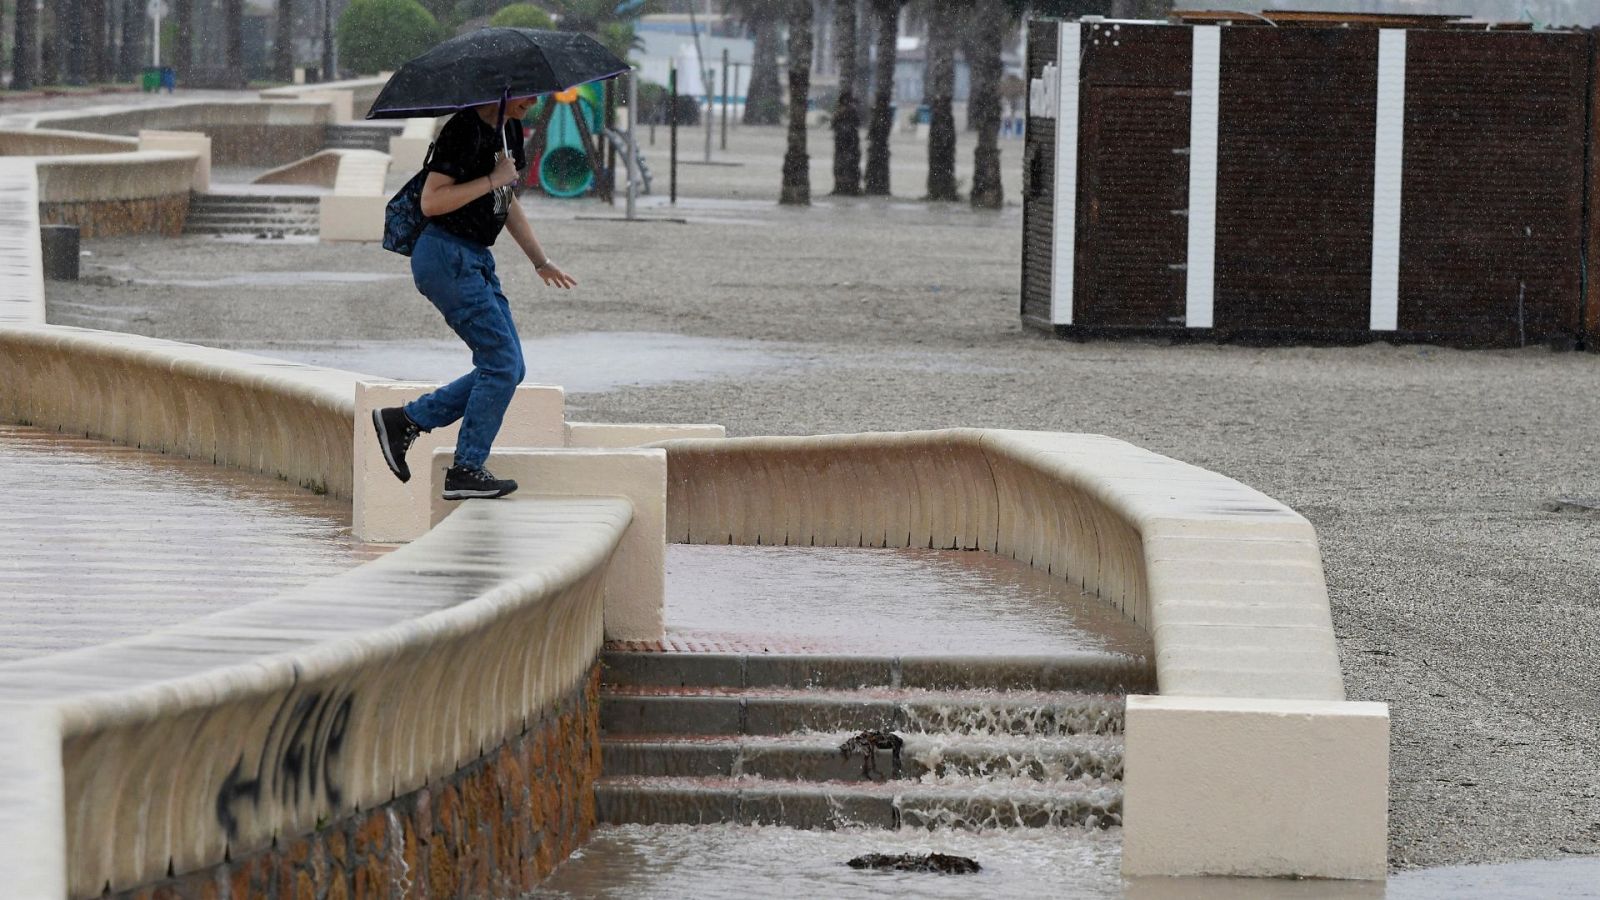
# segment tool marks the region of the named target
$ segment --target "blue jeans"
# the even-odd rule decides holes
[[[461,421],[454,460],[457,466],[483,466],[516,388],[526,374],[521,343],[488,248],[429,225],[416,242],[410,262],[416,287],[440,311],[446,322],[472,351],[474,371],[405,405],[405,413],[421,428],[429,430]]]

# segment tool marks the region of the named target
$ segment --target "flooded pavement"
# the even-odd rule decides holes
[[[1149,652],[1149,636],[1109,605],[1046,573],[991,553],[958,551],[675,545],[667,547],[667,643],[690,649],[736,649],[754,652],[881,654],[1039,655],[1101,651],[1141,655]]]
[[[349,535],[349,503],[320,496],[270,477],[221,468],[202,462],[25,427],[0,425],[0,494],[6,498],[0,532],[0,663],[69,650],[143,633],[229,607],[242,605],[351,567],[387,552],[388,547],[360,544]]]
[[[1415,870],[1392,875],[1387,883],[1265,879],[1123,879],[1120,874],[1120,830],[895,831],[870,830],[809,831],[767,826],[709,825],[646,826],[628,825],[597,828],[593,838],[550,876],[531,898],[698,898],[702,900],[748,900],[753,897],[906,898],[1045,897],[1061,900],[1579,900],[1600,897],[1600,860],[1590,858]],[[974,875],[865,871],[849,868],[847,860],[865,853],[932,853],[968,856],[984,868]]]
[[[766,341],[712,338],[652,332],[579,332],[522,338],[527,368],[525,383],[560,385],[570,393],[609,393],[620,389],[733,378],[780,377],[796,371],[862,364],[852,363],[808,345]],[[470,353],[460,342],[441,340],[404,340],[400,341],[310,341],[263,344],[211,342],[228,349],[403,380],[447,382],[472,369]],[[942,355],[913,351],[887,351],[871,362],[874,367],[944,373],[1003,373],[1005,368],[953,362]],[[259,279],[251,284],[267,284],[269,279],[298,273],[257,273],[217,279]]]
[[[709,900],[773,897],[883,898],[1051,897],[1060,900],[1095,900],[1115,896],[1120,884],[1120,834],[1095,830],[932,832],[870,830],[806,831],[777,827],[718,825],[714,826],[624,826],[599,828],[591,841],[558,868],[532,896],[538,898],[640,898],[693,897]],[[948,853],[976,858],[984,870],[972,876],[853,870],[845,863],[854,856],[870,853]]]

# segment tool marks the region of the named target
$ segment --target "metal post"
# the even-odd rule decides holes
[[[722,113],[720,149],[725,151],[727,147],[728,124],[730,99],[729,84],[729,50],[725,48],[722,54]]]
[[[628,113],[626,159],[628,171],[628,179],[626,201],[626,218],[632,221],[635,217],[635,210],[640,178],[635,124],[637,116],[638,102],[637,85],[639,74],[635,71],[629,73],[627,81],[627,103]]]
[[[671,204],[675,205],[677,194],[678,116],[677,71],[675,63],[671,66],[669,73],[669,101],[670,167],[669,180],[670,188],[669,195]]]

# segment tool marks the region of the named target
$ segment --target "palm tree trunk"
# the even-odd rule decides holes
[[[38,11],[34,0],[19,0],[16,12],[14,27],[13,79],[12,90],[28,90],[33,88],[38,80],[39,69],[38,48]]]
[[[287,82],[293,80],[294,70],[293,24],[294,8],[293,0],[278,0],[277,16],[274,35],[274,77],[279,81]]]
[[[871,50],[873,29],[872,24],[872,12],[869,0],[855,0],[855,20],[857,24],[857,34],[856,43],[857,53],[854,92],[859,105],[870,96]]]
[[[807,152],[807,101],[810,90],[814,11],[811,0],[790,0],[788,55],[789,63],[789,119],[787,151],[783,163],[780,205],[810,205],[809,158]]]
[[[874,101],[868,133],[868,151],[864,182],[864,193],[870,196],[886,196],[890,194],[890,141],[893,125],[893,113],[891,109],[894,93],[894,77],[897,55],[898,19],[902,0],[871,0],[877,29],[877,57],[874,68]]]
[[[179,79],[187,77],[190,64],[193,58],[194,14],[195,0],[175,0],[174,6],[176,34],[170,57]]]
[[[60,74],[59,80],[68,84],[82,84],[86,51],[83,38],[83,0],[61,0],[56,5],[54,18],[56,59]]]
[[[88,82],[98,84],[108,82],[107,63],[110,57],[105,53],[106,37],[106,0],[81,0],[81,11],[79,44],[85,53],[81,63],[81,71]]]
[[[836,0],[833,30],[835,57],[838,68],[839,95],[832,122],[834,142],[833,174],[835,195],[858,196],[861,192],[860,110],[856,86],[858,77],[857,64],[857,31],[856,0]]]
[[[124,81],[136,80],[139,74],[141,60],[147,58],[148,48],[143,39],[145,32],[144,22],[148,20],[144,13],[145,6],[137,0],[121,0],[121,20],[118,70],[119,80]]]
[[[225,46],[226,50],[225,63],[229,72],[230,80],[235,81],[242,87],[248,82],[243,63],[243,0],[225,0]]]
[[[973,22],[972,53],[969,62],[972,72],[972,87],[970,97],[970,118],[977,133],[971,201],[974,208],[999,209],[1004,204],[1003,187],[1000,175],[1000,154],[998,136],[1001,114],[1000,80],[1003,74],[1002,54],[1007,21],[1004,3],[999,0],[985,0],[976,8]]]
[[[774,125],[780,122],[782,111],[781,88],[778,75],[779,35],[780,19],[769,10],[763,10],[754,18],[755,42],[752,68],[743,121],[751,125]]]
[[[934,4],[929,10],[928,29],[928,70],[924,102],[930,106],[929,155],[927,199],[934,201],[956,201],[960,199],[955,175],[957,138],[953,114],[953,98],[955,79],[955,51],[958,31],[957,10],[954,4]]]

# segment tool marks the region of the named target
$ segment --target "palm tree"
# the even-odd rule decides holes
[[[543,0],[538,4],[553,13],[561,30],[588,33],[619,57],[625,58],[633,51],[642,48],[636,32],[636,22],[643,16],[661,12],[663,8],[662,0]]]
[[[969,60],[972,76],[969,119],[977,134],[971,202],[975,208],[997,209],[1003,206],[1004,200],[1000,171],[1000,154],[998,138],[1001,115],[1000,81],[1003,75],[1003,45],[1010,23],[1006,0],[978,0],[973,12]]]
[[[15,18],[12,90],[28,90],[34,87],[38,78],[38,24],[37,8],[33,0],[21,0],[17,6]]]
[[[861,193],[860,111],[856,88],[858,77],[857,54],[857,0],[835,0],[833,28],[835,57],[838,68],[839,94],[832,121],[834,140],[833,174],[835,195],[855,196]]]
[[[224,0],[225,51],[225,64],[228,70],[230,81],[235,81],[242,87],[247,81],[243,65],[243,0]]]
[[[934,201],[956,201],[960,199],[955,174],[957,137],[952,108],[955,79],[955,54],[959,29],[966,19],[958,3],[951,0],[930,0],[926,13],[928,28],[927,59],[927,77],[924,102],[930,107],[929,156],[927,199]]]
[[[180,73],[186,72],[193,58],[194,20],[195,4],[196,0],[175,0],[174,5],[175,40],[171,52],[171,64]]]
[[[294,11],[294,0],[277,0],[278,4],[274,36],[274,78],[279,81],[291,81],[294,75],[293,21]]]
[[[893,115],[891,108],[894,92],[894,78],[897,54],[898,20],[903,0],[871,0],[877,31],[877,56],[874,68],[875,89],[873,106],[868,133],[868,152],[864,180],[864,191],[866,195],[885,196],[890,195],[890,153],[889,142],[892,133]]]
[[[787,150],[783,164],[780,203],[786,205],[810,205],[809,158],[807,152],[807,101],[809,96],[813,45],[813,8],[811,0],[788,0],[789,121]]]
[[[780,85],[778,60],[781,41],[781,26],[786,18],[786,4],[772,0],[724,0],[724,8],[735,16],[754,33],[755,42],[750,79],[747,89],[743,123],[754,125],[777,125],[782,115],[782,90]]]

